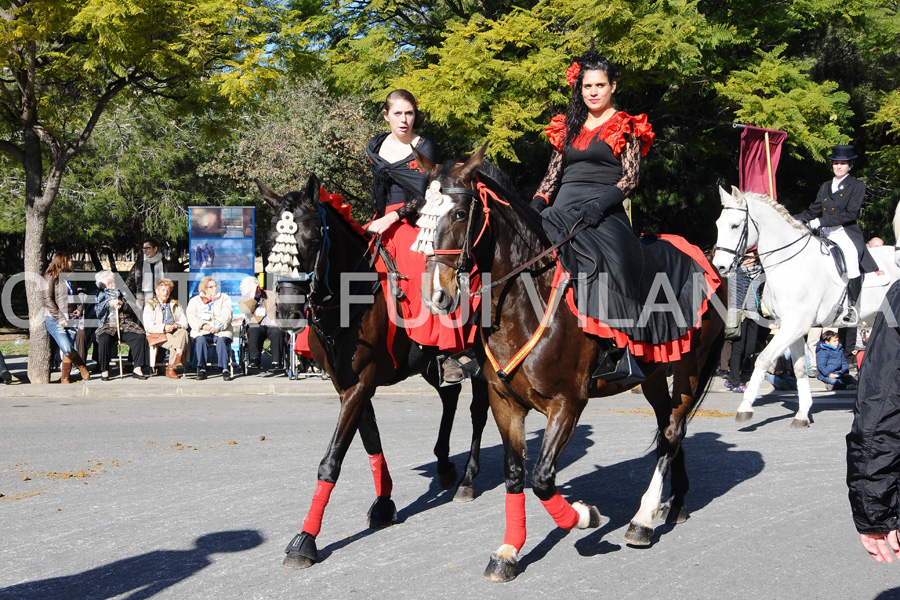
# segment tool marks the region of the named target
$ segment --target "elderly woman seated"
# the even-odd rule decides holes
[[[272,291],[263,290],[258,284],[256,277],[248,276],[242,280],[240,287],[242,297],[239,303],[239,308],[248,323],[248,348],[249,368],[259,370],[262,350],[265,339],[269,339],[272,358],[271,375],[284,369],[283,360],[285,349],[285,337],[284,333],[275,320],[277,303],[277,295]]]
[[[105,381],[109,380],[109,366],[112,355],[118,355],[118,344],[123,343],[129,346],[133,363],[132,378],[147,379],[151,376],[142,372],[147,367],[149,350],[145,332],[132,308],[124,299],[124,295],[116,286],[115,275],[109,271],[100,271],[94,276],[98,289],[95,311],[98,322],[96,337],[99,364],[101,373],[101,380]]]
[[[207,365],[211,347],[215,347],[217,363],[222,372],[224,381],[231,381],[233,376],[230,370],[231,349],[230,348],[233,336],[232,324],[233,310],[231,300],[228,295],[218,291],[218,285],[214,277],[207,276],[200,280],[199,293],[188,302],[187,317],[191,330],[190,335],[195,341],[195,356],[198,367],[198,379],[207,379]]]
[[[179,379],[176,367],[183,368],[185,354],[189,351],[190,339],[188,332],[188,321],[186,313],[177,300],[170,298],[174,287],[174,282],[169,279],[162,279],[157,282],[155,290],[155,297],[145,304],[143,314],[144,327],[147,333],[148,345],[169,350],[169,361],[166,367],[166,376],[170,378]]]

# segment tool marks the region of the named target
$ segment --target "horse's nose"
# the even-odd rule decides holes
[[[442,311],[447,311],[452,303],[452,299],[449,293],[444,290],[439,288],[432,293],[431,300],[432,304],[438,309]]]

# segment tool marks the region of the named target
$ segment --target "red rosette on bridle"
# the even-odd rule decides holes
[[[570,87],[574,86],[580,73],[580,66],[576,61],[569,66],[565,72],[565,77],[567,82]]]

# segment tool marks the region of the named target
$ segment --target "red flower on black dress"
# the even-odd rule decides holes
[[[419,166],[416,160],[413,160],[408,163],[410,169],[413,170],[418,170]]]

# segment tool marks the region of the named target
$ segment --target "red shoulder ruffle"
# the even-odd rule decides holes
[[[641,157],[645,156],[649,151],[655,136],[646,114],[632,116],[620,111],[603,126],[604,131],[603,138],[613,150],[616,157],[620,159],[622,150],[626,144],[625,135],[630,134],[641,141]],[[605,127],[609,123],[609,128]]]
[[[621,154],[626,144],[626,135],[636,136],[642,142],[641,156],[646,155],[649,150],[655,136],[645,114],[634,117],[623,112],[619,111],[596,129],[583,129],[577,137],[573,140],[572,144],[575,149],[583,151],[587,149],[592,141],[599,139],[607,143],[611,148],[616,158],[621,158]]]
[[[544,131],[552,145],[562,152],[564,139],[566,134],[565,115],[561,114],[553,117],[550,123],[545,129]]]

